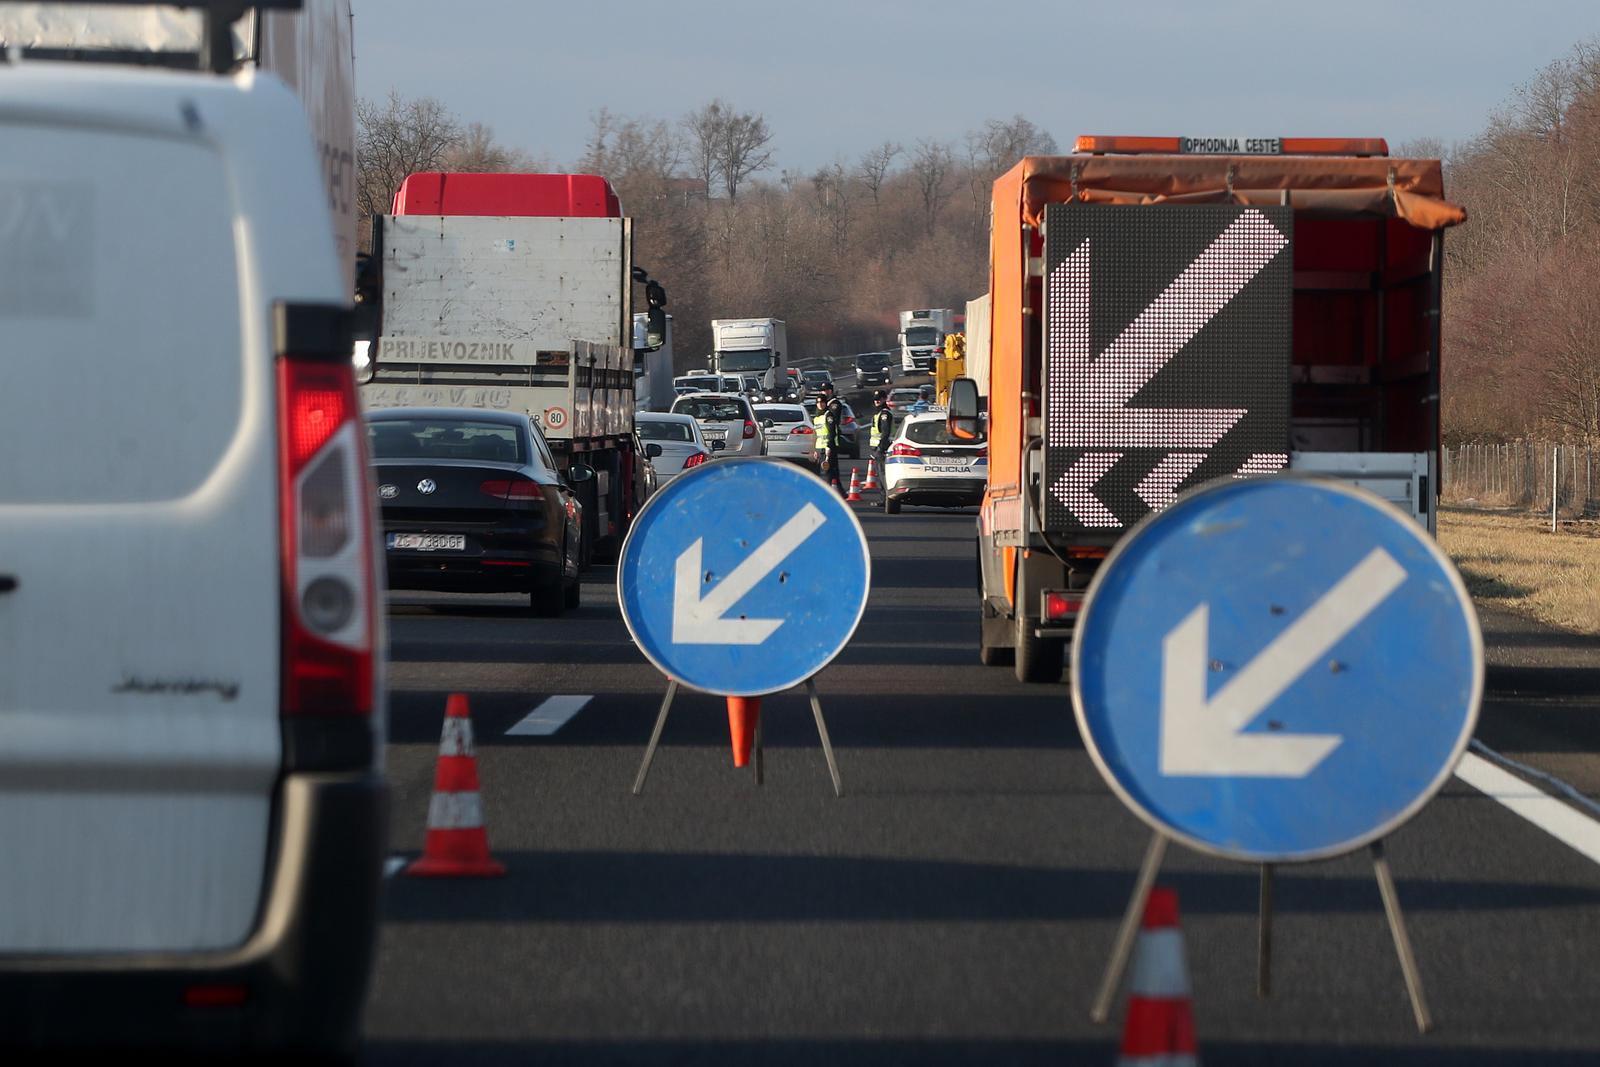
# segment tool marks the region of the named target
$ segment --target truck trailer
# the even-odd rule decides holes
[[[1377,492],[1433,531],[1438,491],[1442,231],[1465,220],[1465,211],[1446,200],[1438,160],[1389,158],[1383,140],[1265,138],[1219,142],[1174,138],[1080,137],[1071,156],[1025,158],[993,184],[989,316],[968,314],[968,363],[986,381],[959,380],[952,388],[949,429],[958,436],[987,435],[990,473],[977,528],[982,662],[1012,662],[1021,681],[1058,680],[1086,588],[1111,546],[1144,516],[1205,481],[1296,470],[1343,478]],[[1228,149],[1223,155],[1192,151],[1215,143]]]
[[[374,218],[366,292],[376,294],[376,332],[363,373],[362,402],[368,408],[431,406],[471,407],[522,412],[538,423],[564,469],[579,461],[596,470],[597,478],[579,483],[584,502],[585,542],[606,558],[616,553],[641,502],[634,498],[635,282],[644,282],[647,306],[642,349],[658,349],[665,341],[665,292],[632,262],[632,228],[612,187],[603,177],[577,174],[481,174],[428,172],[408,175],[394,197],[392,214]]]

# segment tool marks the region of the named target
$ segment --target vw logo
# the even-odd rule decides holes
[[[386,483],[378,486],[378,494],[381,500],[390,500],[396,498],[398,494],[398,487],[393,484]]]
[[[417,490],[424,495],[429,495],[435,492],[437,488],[436,483],[431,479],[425,478],[417,483]]]

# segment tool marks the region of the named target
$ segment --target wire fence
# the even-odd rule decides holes
[[[1596,448],[1591,444],[1525,440],[1498,444],[1470,444],[1444,449],[1441,488],[1443,502],[1517,508],[1549,514],[1553,506],[1560,518],[1600,518],[1600,502]]]

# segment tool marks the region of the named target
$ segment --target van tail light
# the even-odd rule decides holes
[[[698,452],[689,456],[685,461],[683,465],[683,469],[688,469],[696,467],[707,461],[707,454],[703,452]]]
[[[744,422],[742,437],[745,439],[752,439],[756,437],[757,433],[757,428],[755,422],[747,419]]]
[[[790,431],[790,435],[814,435],[814,429],[809,425],[801,424]]]
[[[349,320],[343,308],[279,304],[278,317],[279,506],[281,555],[282,637],[280,708],[283,715],[370,715],[374,702],[374,649],[377,612],[368,463],[349,353],[320,335]],[[295,343],[309,335],[318,343],[304,348]]]
[[[1080,613],[1083,601],[1083,594],[1055,591],[1045,591],[1042,595],[1042,617],[1045,622],[1062,622],[1073,618]]]
[[[481,493],[496,499],[512,501],[538,501],[543,499],[542,488],[536,483],[527,479],[519,479],[505,480],[498,479],[482,481],[479,488]]]
[[[920,457],[922,454],[920,449],[913,445],[905,443],[895,443],[889,448],[888,456],[915,457]]]

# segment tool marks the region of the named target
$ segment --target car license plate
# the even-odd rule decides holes
[[[466,546],[465,535],[447,534],[390,533],[388,537],[388,549],[405,549],[421,551],[463,551]]]
[[[703,436],[708,440],[725,440],[727,436],[727,430],[703,430]]]

